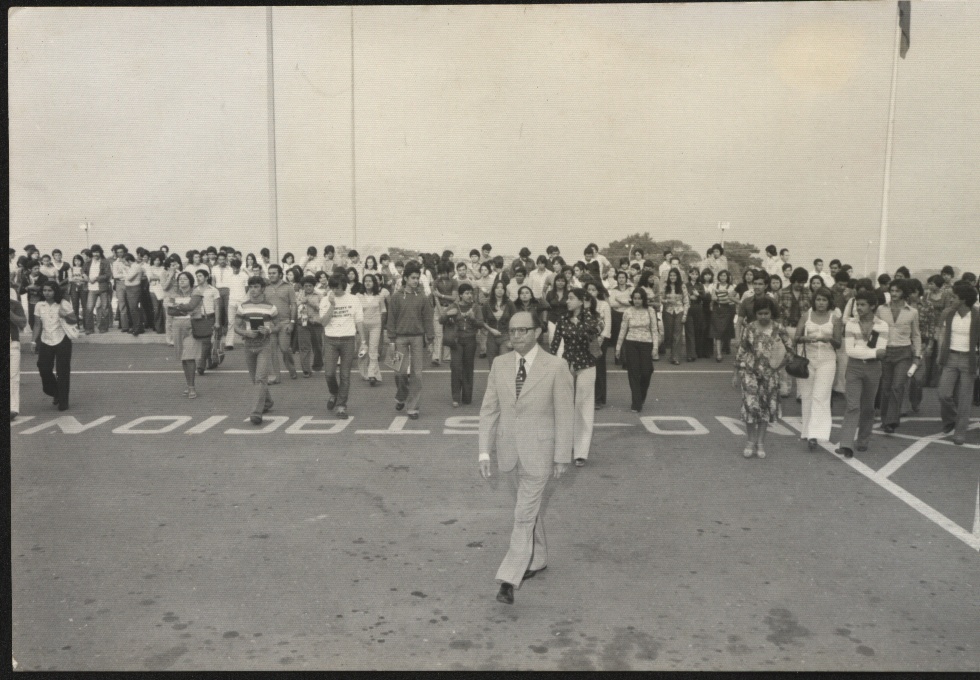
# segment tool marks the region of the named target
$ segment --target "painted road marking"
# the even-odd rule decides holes
[[[392,422],[387,429],[383,430],[375,429],[357,430],[355,434],[382,434],[386,435],[395,434],[429,434],[430,430],[405,430],[404,427],[409,419],[407,416],[397,416]]]
[[[80,423],[77,419],[72,416],[63,416],[30,428],[19,433],[24,435],[33,434],[49,428],[56,427],[60,429],[63,434],[77,434],[98,426],[115,418],[115,414],[101,417],[94,421],[86,425]]]
[[[669,436],[674,435],[704,435],[710,432],[698,421],[695,418],[686,416],[644,416],[639,418],[649,433]],[[659,427],[658,422],[679,422],[688,424],[690,429],[670,430],[664,430]]]
[[[31,420],[35,419],[35,416],[18,416],[16,420],[12,424],[11,422],[11,427],[15,427],[25,423]]]
[[[192,416],[144,416],[122,426],[116,428],[112,430],[112,434],[122,434],[126,433],[135,434],[159,434],[168,433],[192,420]],[[137,425],[141,425],[152,422],[168,422],[162,427],[137,429]]]
[[[252,435],[272,433],[289,420],[289,416],[263,416],[263,426],[257,429],[246,429],[230,428],[225,430],[225,434],[246,435]],[[246,418],[242,422],[246,423],[250,422],[250,418]]]
[[[187,430],[184,434],[200,434],[205,432],[224,420],[229,416],[221,416],[213,416],[206,419],[201,423]]]
[[[942,432],[937,435],[935,434],[921,438],[910,446],[905,449],[893,458],[876,473],[882,477],[887,478],[889,477],[917,454],[931,443],[936,441],[942,436]]]
[[[980,536],[977,532],[977,525],[976,521],[973,531],[969,532],[923,501],[892,481],[887,476],[878,473],[856,458],[846,459],[835,453],[836,445],[829,442],[819,442],[822,448],[899,499],[936,524],[980,553]],[[926,443],[931,443],[940,441],[931,439]]]

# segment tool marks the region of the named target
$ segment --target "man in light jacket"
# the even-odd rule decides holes
[[[498,357],[492,365],[480,413],[478,469],[485,480],[491,477],[490,453],[496,451],[499,471],[504,474],[516,503],[514,524],[508,551],[496,574],[496,580],[501,584],[496,600],[511,605],[514,600],[514,589],[547,567],[547,549],[542,504],[545,488],[550,477],[559,478],[571,462],[573,438],[574,384],[567,362],[543,350],[537,343],[541,330],[528,312],[517,312],[510,320],[509,331],[514,350]]]

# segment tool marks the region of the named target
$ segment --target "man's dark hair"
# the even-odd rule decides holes
[[[891,277],[888,273],[883,273],[877,277],[877,282],[882,286],[887,286],[891,281]]]
[[[350,249],[347,253],[347,258],[359,257],[359,252],[355,249]]]
[[[530,249],[526,247],[522,247],[519,253],[519,257],[524,258],[528,257],[532,254],[531,253]]]
[[[953,267],[949,265],[945,265],[941,270],[941,274],[951,276],[955,276],[955,271]]]
[[[536,259],[536,264],[545,264],[547,265],[549,261],[547,256],[543,254],[539,255]]]
[[[829,266],[832,267],[836,265],[841,268],[842,264],[840,260],[835,258],[830,261]]]
[[[484,250],[488,251],[492,250],[492,248],[491,244],[487,243],[486,243],[482,245],[481,249]]]
[[[975,305],[978,299],[978,292],[969,282],[963,281],[959,281],[953,285],[953,293],[964,303],[969,307]],[[961,384],[961,389],[963,389]]]
[[[765,248],[765,251],[768,255],[773,256],[777,255],[777,249],[775,245],[771,244]]]
[[[492,261],[495,268],[502,268],[504,265],[504,260],[502,256],[498,255],[492,258]]]
[[[779,254],[781,255],[789,252],[789,249],[787,248],[782,248],[781,250],[780,248]]]
[[[781,267],[781,271],[785,272],[788,269],[792,271],[793,267],[792,264],[788,263],[784,263]]]
[[[248,287],[249,286],[260,284],[263,289],[266,287],[266,282],[264,278],[260,276],[250,276],[247,282]]]
[[[527,273],[525,268],[522,266],[517,266],[514,268],[514,272],[515,276],[520,275],[526,276]]]
[[[335,249],[333,245],[326,245],[323,250],[324,257],[325,256],[329,254],[335,254]]]
[[[796,267],[789,278],[791,283],[807,283],[809,279],[809,273],[805,269],[801,267]]]
[[[859,300],[863,300],[869,304],[875,310],[883,301],[883,295],[881,298],[875,291],[863,289],[856,293],[854,297],[855,303]]]
[[[302,285],[310,284],[316,286],[317,282],[316,278],[312,275],[306,275],[302,277],[301,282]]]
[[[474,248],[470,250],[469,255],[470,257],[474,256],[474,255],[478,257],[482,254],[481,253],[480,251]]]
[[[348,281],[347,283],[347,277],[339,273],[333,273],[328,280],[328,287],[332,289],[337,289],[346,290]]]
[[[229,265],[233,268],[241,268],[242,264],[242,262],[239,258],[232,257],[229,261]]]
[[[277,269],[281,276],[283,273],[283,269],[280,265],[275,263],[272,263],[267,267],[267,271],[270,272],[275,269],[276,271]]]

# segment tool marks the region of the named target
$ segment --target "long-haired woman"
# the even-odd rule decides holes
[[[85,261],[81,254],[76,254],[72,259],[69,275],[69,298],[74,313],[79,320],[78,327],[82,328],[82,315],[84,312],[85,300],[87,299],[88,279],[84,271]]]
[[[612,321],[611,336],[614,340],[619,337],[619,331],[624,312],[631,307],[631,294],[633,289],[630,284],[629,273],[623,269],[614,272],[615,278],[615,286],[608,291],[608,301],[610,306]],[[617,355],[614,361],[618,365],[621,361]],[[628,266],[628,258],[620,258],[627,261],[624,263]]]
[[[510,319],[516,311],[514,304],[507,296],[506,285],[503,281],[498,279],[493,285],[488,301],[482,306],[482,315],[487,336],[486,353],[489,367],[491,367],[495,358],[509,349],[509,342],[508,337]]]
[[[595,314],[594,301],[582,288],[574,288],[569,291],[566,304],[568,309],[566,315],[558,319],[554,336],[551,342],[551,353],[558,355],[559,347],[563,348],[560,355],[568,362],[574,377],[575,391],[573,430],[573,458],[576,466],[584,466],[589,454],[595,414],[594,409],[596,361],[589,348],[591,343],[601,332],[601,319]]]
[[[689,307],[687,321],[684,326],[687,358],[689,362],[693,362],[700,358],[707,358],[703,353],[704,338],[706,334],[705,320],[702,301],[706,297],[710,304],[710,296],[700,282],[701,271],[696,267],[688,268],[685,284],[689,298]]]
[[[654,339],[658,333],[655,313],[648,305],[646,290],[638,287],[631,292],[631,307],[625,310],[616,342],[616,356],[620,358],[627,373],[631,395],[631,411],[637,413],[641,411],[646,398],[651,378],[654,371],[653,360],[656,351],[654,343]]]
[[[700,342],[698,346],[698,357],[711,358],[713,355],[713,343],[710,333],[712,318],[712,305],[711,290],[714,284],[714,272],[709,269],[703,269],[699,278],[699,290],[703,291],[699,303],[702,308],[703,324],[703,329],[699,338]]]
[[[59,411],[69,410],[69,402],[72,342],[69,333],[73,333],[77,337],[75,329],[77,318],[69,302],[62,299],[62,290],[56,279],[45,279],[41,285],[41,301],[35,305],[35,324],[33,330],[34,350],[38,357],[37,364],[44,394],[51,396]]]
[[[672,364],[677,365],[681,363],[679,358],[684,348],[683,332],[690,306],[689,297],[680,272],[677,268],[671,268],[668,272],[663,294],[663,314],[665,341],[669,351],[669,357]]]
[[[357,294],[363,310],[363,325],[365,336],[358,351],[358,366],[363,380],[367,380],[372,387],[380,383],[382,379],[379,362],[382,330],[386,322],[388,291],[380,285],[379,277],[374,273],[366,270],[361,285],[361,292]]]
[[[195,388],[196,364],[202,352],[201,340],[194,338],[191,319],[202,317],[203,298],[194,291],[195,277],[188,271],[183,271],[176,275],[176,290],[171,298],[167,312],[172,322],[176,358],[181,362],[186,384],[184,394],[192,399],[198,397]]]
[[[723,342],[734,337],[734,318],[739,297],[730,281],[730,274],[726,269],[716,272],[716,282],[711,288],[712,307],[711,312],[711,323],[709,329],[709,335],[714,343],[715,361],[721,363]]]
[[[558,319],[564,317],[567,313],[567,297],[570,289],[569,282],[570,276],[566,277],[562,269],[555,277],[549,290],[544,297],[548,307],[549,317],[547,324],[547,341],[549,345],[554,334]]]
[[[602,330],[599,337],[601,355],[596,358],[595,405],[596,411],[606,405],[607,389],[607,377],[606,352],[611,343],[612,315],[605,288],[599,282],[589,279],[585,286],[586,293],[595,301],[595,312],[602,322]]]
[[[809,363],[809,378],[797,380],[802,401],[802,417],[801,438],[807,440],[811,451],[816,450],[818,441],[829,441],[831,432],[831,399],[836,372],[837,356],[836,351],[840,344],[835,328],[840,319],[840,312],[834,308],[834,295],[830,289],[820,288],[813,295],[813,306],[802,314],[795,333],[795,342],[804,346]]]

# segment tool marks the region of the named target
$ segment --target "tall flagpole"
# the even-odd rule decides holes
[[[278,262],[279,258],[279,239],[277,185],[275,108],[274,66],[273,43],[273,8],[269,5],[266,9],[267,65],[268,136],[270,211],[270,218],[271,236],[273,247],[271,261]]]
[[[893,139],[898,63],[901,41],[900,13],[896,11],[894,48],[889,113],[887,131],[881,217],[877,271],[878,276],[885,271],[886,263],[886,257],[890,179],[892,159]]]
[[[350,8],[351,54],[351,139],[352,189],[351,193],[352,207],[352,231],[353,229],[352,247],[356,249],[357,245],[356,189],[356,162],[355,154],[356,150],[355,141],[355,98],[354,51],[354,8],[352,4]]]

